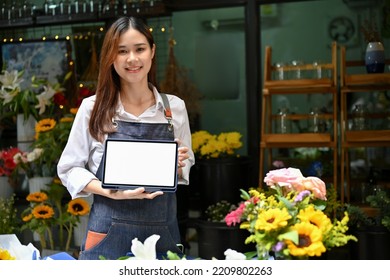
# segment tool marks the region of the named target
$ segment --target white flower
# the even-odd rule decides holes
[[[43,114],[45,112],[46,108],[47,105],[48,107],[51,103],[51,100],[55,94],[56,92],[56,90],[52,87],[49,84],[48,86],[44,86],[44,91],[38,95],[37,94],[38,103],[35,107],[35,108],[39,108],[39,114]]]
[[[242,253],[238,252],[235,250],[231,249],[227,249],[224,253],[226,261],[227,260],[246,260],[246,256]]]
[[[27,154],[27,161],[30,162],[34,161],[39,158],[42,154],[43,153],[43,149],[39,148],[35,148],[33,151]]]
[[[6,71],[2,72],[5,74],[0,74],[0,86],[1,84],[0,93],[0,99],[3,99],[3,104],[5,104],[10,103],[17,94],[21,91],[20,87],[20,83],[24,80],[19,77],[19,71],[15,70],[10,72]]]
[[[0,83],[1,83],[3,88],[6,89],[13,90],[17,88],[20,88],[20,84],[23,80],[23,79],[19,77],[19,72],[16,70],[9,72],[5,70],[4,73],[5,74],[0,74]]]
[[[139,238],[134,238],[132,241],[131,252],[135,256],[129,259],[146,260],[155,260],[157,259],[156,254],[156,244],[160,237],[159,235],[154,234],[147,238],[144,242],[144,244],[137,239]]]

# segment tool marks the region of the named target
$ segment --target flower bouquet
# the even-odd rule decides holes
[[[272,255],[278,259],[306,259],[310,257],[318,257],[333,247],[344,246],[350,240],[357,241],[355,236],[346,234],[348,228],[347,224],[349,220],[347,211],[340,221],[336,217],[332,220],[324,212],[326,205],[326,187],[324,182],[316,177],[304,177],[298,168],[283,168],[268,172],[264,181],[270,188],[269,193],[253,189],[248,192],[241,190],[243,201],[237,209],[231,212],[226,217],[226,224],[231,225],[240,224],[240,228],[248,230],[250,234],[245,243],[256,243],[257,259],[268,259]]]

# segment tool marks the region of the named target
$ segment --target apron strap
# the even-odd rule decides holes
[[[164,115],[168,122],[170,126],[169,125],[169,129],[171,132],[173,128],[172,117],[172,113],[170,107],[169,101],[165,93],[160,93],[161,98],[162,97],[164,108]]]

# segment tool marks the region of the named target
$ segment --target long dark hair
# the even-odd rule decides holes
[[[120,80],[119,76],[115,70],[113,64],[117,55],[117,47],[119,43],[120,36],[129,29],[135,29],[145,36],[151,49],[154,45],[154,40],[149,28],[146,24],[143,19],[134,17],[120,17],[109,27],[104,39],[100,55],[99,73],[96,91],[96,100],[91,115],[89,123],[89,133],[97,140],[102,142],[104,134],[113,132],[115,129],[112,123],[112,118],[114,117],[118,100],[118,94],[121,89]],[[153,58],[151,68],[148,74],[148,82],[155,84],[156,68],[155,58]]]

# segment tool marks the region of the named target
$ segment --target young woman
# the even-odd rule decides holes
[[[179,184],[188,184],[190,168],[194,163],[194,155],[191,149],[191,135],[186,107],[184,101],[175,96],[159,93],[153,83],[155,65],[154,60],[156,47],[148,26],[140,19],[132,17],[122,17],[115,21],[107,31],[102,47],[96,95],[83,100],[77,114],[66,146],[58,163],[58,175],[73,198],[94,195],[85,241],[81,247],[79,259],[97,259],[101,256],[107,259],[116,259],[129,253],[134,238],[143,241],[152,234],[160,235],[156,250],[160,253],[164,253],[168,250],[179,253],[180,236],[176,216],[176,193],[146,192],[142,187],[132,190],[117,191],[101,188],[101,160],[104,153],[104,142],[107,137],[170,140],[176,140],[179,144],[178,152],[179,156],[178,165]],[[171,111],[172,121],[167,117],[164,111],[169,106]]]

